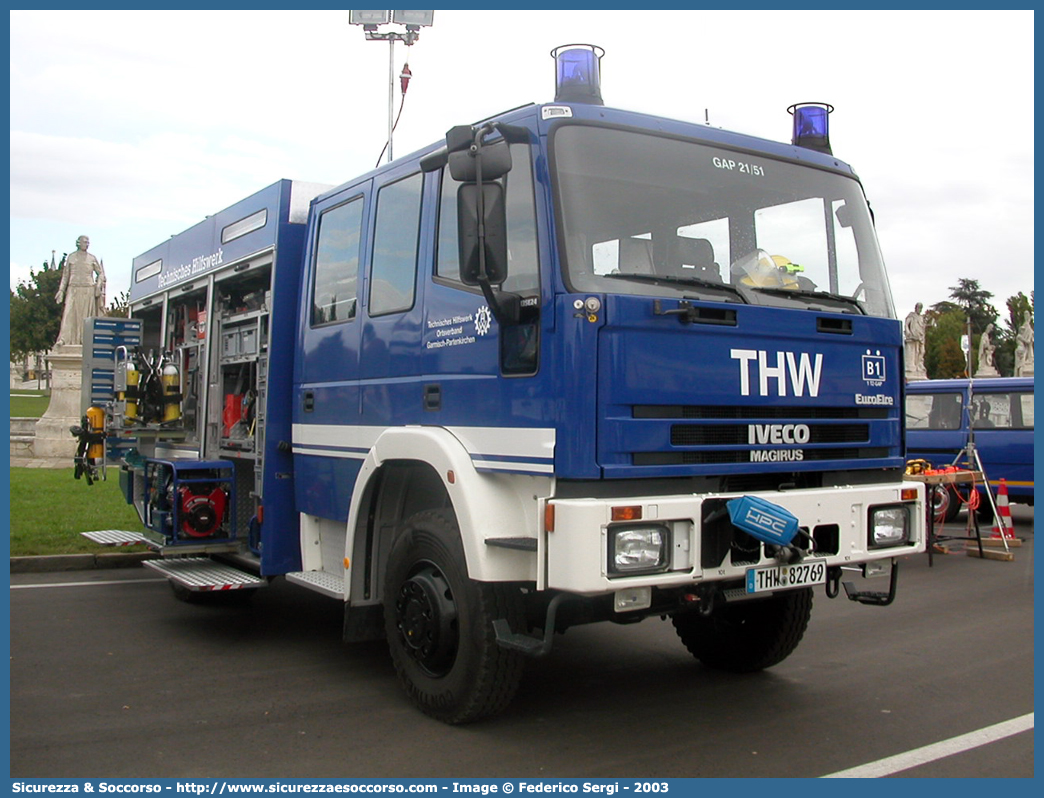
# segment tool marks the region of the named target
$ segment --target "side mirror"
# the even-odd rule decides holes
[[[508,274],[508,264],[506,210],[503,186],[498,183],[483,183],[481,187],[473,183],[465,183],[459,187],[457,197],[460,279],[466,285],[473,286],[482,284],[495,285],[503,283]],[[479,205],[480,189],[482,198],[484,231],[484,260],[485,274],[482,273],[483,260],[480,256],[483,248],[479,233]]]
[[[510,171],[512,167],[512,163],[509,145],[506,140],[502,139],[491,144],[487,144],[479,150],[482,166],[482,180],[497,180]],[[450,149],[448,157],[450,171],[454,180],[461,182],[474,182],[478,179],[476,154],[470,150],[462,151],[454,151]]]

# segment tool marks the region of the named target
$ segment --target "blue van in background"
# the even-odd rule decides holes
[[[929,380],[908,382],[906,386],[907,459],[924,459],[937,469],[953,464],[966,467],[964,451],[971,431],[989,485],[995,494],[1001,478],[1005,479],[1010,502],[1020,502],[1032,505],[1034,501],[1034,466],[1033,433],[1034,381],[1032,377]],[[952,521],[962,504],[944,491],[935,497],[936,514]],[[984,496],[980,504],[982,517],[990,517],[989,503]]]

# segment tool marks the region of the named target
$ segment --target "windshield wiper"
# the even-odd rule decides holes
[[[779,296],[796,296],[813,299],[824,299],[855,306],[861,315],[867,315],[861,303],[853,297],[829,292],[803,289],[792,289],[780,287],[756,287],[752,290]]]
[[[673,287],[681,286],[707,288],[727,292],[737,296],[744,304],[750,304],[748,298],[744,295],[744,291],[737,287],[732,285],[694,276],[690,277],[679,277],[663,275],[611,273],[603,276],[607,278],[647,283],[664,286]]]

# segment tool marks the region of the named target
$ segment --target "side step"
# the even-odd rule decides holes
[[[264,587],[269,583],[265,579],[204,557],[185,557],[168,559],[146,560],[143,564],[165,576],[173,582],[191,591],[220,591]]]
[[[100,530],[98,531],[82,532],[80,535],[97,544],[104,546],[126,546],[138,544],[144,544],[148,545],[148,541],[141,533],[137,532],[117,530]]]
[[[344,577],[321,571],[305,571],[303,572],[292,572],[285,574],[286,581],[298,584],[325,595],[344,600]]]

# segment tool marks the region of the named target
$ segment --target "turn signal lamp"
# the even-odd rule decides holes
[[[793,129],[792,144],[827,154],[832,154],[829,139],[829,115],[834,110],[833,106],[827,103],[801,103],[790,106],[787,110],[793,115]]]
[[[615,506],[611,508],[611,520],[614,522],[642,520],[642,507],[640,506]]]
[[[585,44],[569,44],[552,49],[551,54],[556,63],[556,88],[555,101],[604,105],[600,92],[600,73],[599,64],[605,50],[595,45]]]

